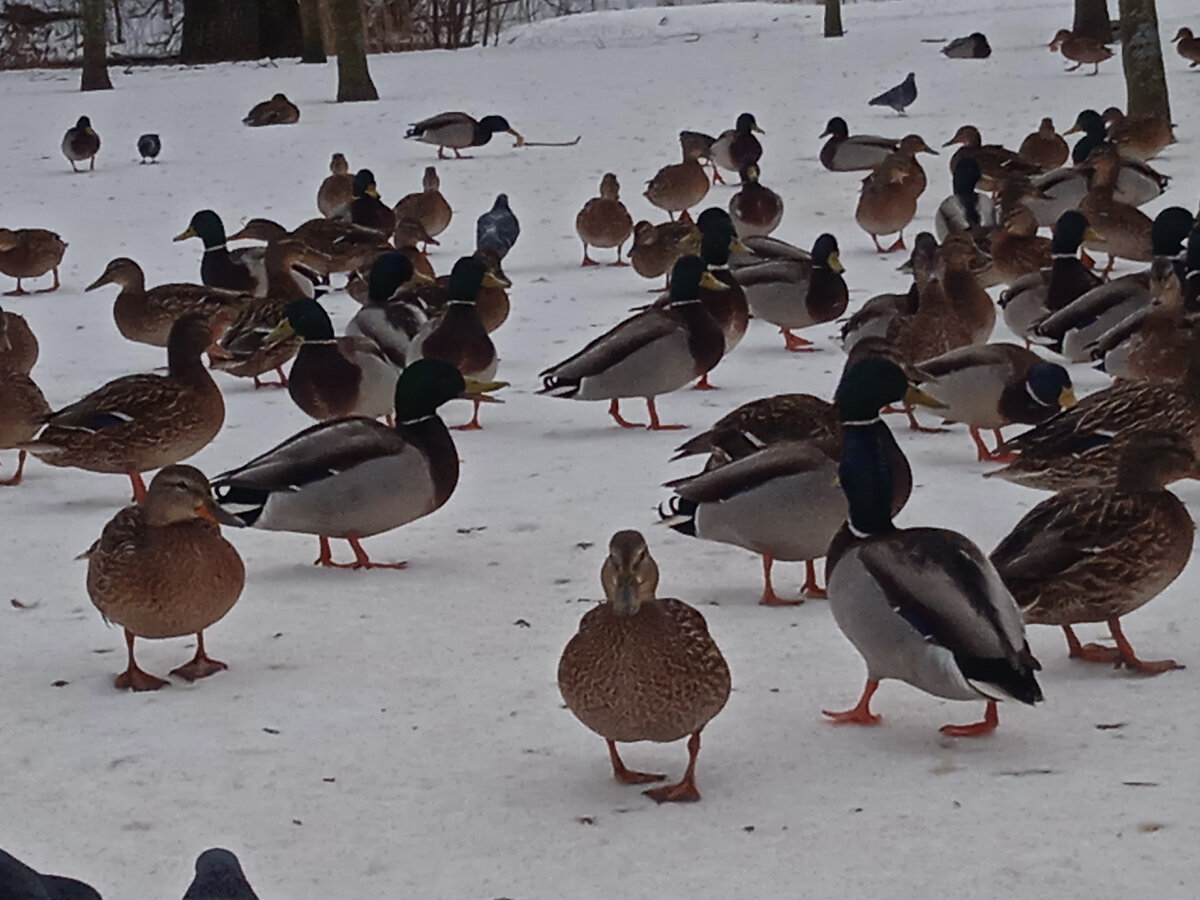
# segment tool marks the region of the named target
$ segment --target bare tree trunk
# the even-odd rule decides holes
[[[844,33],[841,16],[841,0],[824,0],[824,37],[842,37]]]
[[[303,40],[301,63],[327,63],[327,57],[325,52],[319,0],[299,0],[299,8]]]
[[[255,59],[259,57],[259,5],[257,0],[222,0],[218,3],[207,0],[183,0],[184,18],[180,57],[185,64],[234,60]]]
[[[1126,115],[1130,117],[1152,115],[1170,121],[1169,97],[1161,49],[1155,0],[1119,0],[1121,53],[1127,93]]]
[[[330,0],[330,6],[336,37],[338,76],[337,102],[379,100],[378,93],[369,72],[365,50],[364,27],[362,0]]]
[[[1073,34],[1092,37],[1106,44],[1112,42],[1114,38],[1107,0],[1074,0],[1074,17],[1072,29]]]
[[[112,86],[107,69],[106,58],[106,7],[105,0],[81,0],[80,6],[83,40],[83,59],[81,81],[81,91],[111,90]]]

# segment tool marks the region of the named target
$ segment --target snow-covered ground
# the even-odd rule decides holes
[[[779,236],[808,246],[821,230],[839,235],[854,303],[905,283],[852,221],[859,178],[824,172],[815,159],[826,118],[841,113],[856,131],[921,134],[937,145],[969,121],[989,140],[1014,146],[1048,114],[1064,129],[1081,108],[1124,104],[1119,59],[1093,77],[1067,74],[1045,43],[1070,17],[1069,4],[903,0],[846,6],[847,37],[822,40],[819,8],[745,4],[598,14],[539,24],[500,48],[371,58],[380,103],[333,105],[334,65],[113,70],[114,92],[79,95],[76,72],[21,72],[0,76],[1,225],[57,229],[69,243],[60,293],[2,301],[27,316],[43,345],[35,377],[56,407],[114,376],[163,364],[162,352],[122,340],[111,323],[112,288],[82,294],[112,256],[132,255],[154,283],[198,278],[199,242],[171,243],[196,209],[213,207],[232,229],[250,215],[297,223],[315,214],[314,194],[334,150],[375,171],[385,201],[417,189],[433,148],[400,140],[406,123],[444,109],[503,113],[531,140],[583,139],[574,149],[514,149],[506,138],[438,168],[456,217],[434,261],[441,271],[472,247],[474,218],[505,190],[524,230],[508,262],[515,312],[497,336],[508,405],[484,408],[485,431],[456,436],[464,470],[456,496],[437,514],[366,543],[374,557],[409,560],[408,571],[319,571],[311,537],[243,531],[232,535],[249,568],[243,600],[207,636],[228,673],[143,696],[114,691],[110,680],[123,664],[120,630],[104,627],[84,592],[84,564],[72,561],[128,498],[127,480],[30,464],[25,485],[0,492],[1,632],[0,845],[40,868],[89,879],[110,899],[181,896],[197,852],[213,844],[234,848],[263,899],[276,898],[779,898],[1037,897],[1188,896],[1194,879],[1200,698],[1194,668],[1148,680],[1068,661],[1059,631],[1032,629],[1048,702],[1036,709],[1005,705],[998,734],[980,741],[943,739],[936,727],[979,713],[889,682],[878,697],[880,729],[830,728],[818,711],[854,703],[863,666],[820,600],[785,609],[760,609],[758,558],[654,526],[662,482],[696,467],[666,461],[685,433],[639,433],[615,428],[601,405],[536,397],[537,375],[645,300],[647,284],[627,269],[581,269],[572,218],[607,170],[618,173],[633,216],[656,219],[639,186],[676,154],[680,128],[720,131],[749,109],[766,130],[762,178],[788,202]],[[644,529],[662,569],[661,592],[698,605],[729,660],[736,691],[706,732],[698,773],[702,804],[662,807],[611,779],[603,743],[562,708],[554,679],[558,656],[599,587],[597,575],[609,535],[624,526]],[[902,522],[958,528],[988,550],[1042,494],[982,478],[965,432],[917,436],[897,427],[918,483]],[[703,427],[745,400],[787,390],[829,394],[843,359],[818,328],[821,353],[787,354],[775,330],[759,322],[713,376],[720,391],[662,397],[663,418]],[[309,423],[287,396],[219,375],[229,410],[224,432],[192,461],[211,474],[239,464]],[[1179,143],[1157,161],[1176,181],[1149,212],[1175,202],[1194,210],[1200,187],[1200,79],[1165,45]],[[1143,654],[1199,664],[1195,568],[1127,623]],[[105,141],[95,174],[74,176],[57,149],[65,128],[87,113]],[[304,110],[298,126],[247,130],[239,121],[253,103],[281,89]],[[929,42],[985,30],[996,52],[986,62],[946,61]],[[922,93],[905,120],[865,102],[912,70]],[[625,749],[630,766],[681,773],[685,747],[642,744]],[[190,657],[188,640],[139,642],[141,665],[160,675]],[[920,219],[927,223],[949,186],[945,155],[931,159]],[[133,143],[144,130],[163,134],[161,164],[138,166]],[[1188,0],[1159,0],[1164,38],[1187,22]],[[781,591],[799,587],[801,567],[777,566]],[[339,292],[329,302],[343,323],[355,305]],[[1101,376],[1080,367],[1076,384],[1096,388]],[[465,422],[466,404],[451,404],[445,418]]]

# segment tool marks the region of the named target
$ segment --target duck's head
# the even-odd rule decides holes
[[[750,253],[748,248],[737,239],[736,232],[732,219],[726,211],[717,207],[710,207],[698,216],[696,222],[701,234],[700,255],[709,266],[722,266],[727,264],[731,252]]]
[[[123,287],[144,283],[144,274],[140,266],[133,259],[123,257],[111,260],[99,278],[85,288],[86,293],[108,284],[117,284]]]
[[[822,138],[826,137],[845,138],[849,136],[848,123],[841,117],[832,117],[828,122],[824,131],[818,136]]]
[[[216,212],[206,209],[197,212],[192,216],[187,229],[174,237],[173,241],[180,241],[195,237],[200,237],[206,247],[214,247],[226,243],[226,235],[222,220]]]
[[[1055,363],[1041,363],[1031,366],[1024,379],[1026,390],[1032,399],[1041,406],[1056,409],[1066,409],[1075,405],[1076,400],[1070,375],[1064,367]]]
[[[288,230],[278,223],[265,218],[257,217],[247,220],[239,231],[228,236],[227,240],[231,241],[238,240],[254,240],[268,243],[286,238],[288,234]]]
[[[1088,221],[1084,215],[1077,210],[1072,209],[1062,213],[1056,222],[1052,242],[1052,253],[1074,255],[1085,240],[1092,241],[1098,241],[1100,236],[1091,229]]]
[[[213,499],[208,479],[200,470],[188,465],[172,465],[160,470],[151,481],[143,506],[145,518],[149,525],[164,526],[199,519],[222,524],[241,526],[242,522],[219,507]]]
[[[684,256],[674,263],[670,279],[669,305],[678,306],[699,301],[700,287],[717,291],[727,290],[729,287],[708,272],[705,260],[697,256]]]
[[[684,130],[679,133],[680,146],[685,159],[709,159],[714,141],[712,136],[702,133],[688,130]]]
[[[603,176],[599,188],[599,196],[604,199],[616,201],[619,200],[620,188],[619,182],[615,173],[608,172]]]
[[[378,200],[379,196],[374,175],[372,171],[368,169],[361,169],[355,174],[352,185],[352,195],[357,198],[367,196]]]
[[[1114,106],[1110,106],[1101,113],[1101,117],[1107,128],[1110,128],[1123,122],[1126,117],[1124,112],[1119,108]]]
[[[1187,27],[1181,27],[1178,31],[1174,38],[1172,38],[1172,42],[1177,42],[1183,40],[1192,40],[1194,36],[1192,30]]]
[[[368,280],[368,294],[370,302],[385,303],[391,299],[397,290],[414,276],[413,265],[406,255],[396,250],[381,254],[373,263]]]
[[[214,886],[222,882],[244,881],[245,877],[236,855],[230,851],[222,848],[211,848],[200,854],[195,865],[196,880]],[[213,894],[235,896],[241,895],[231,888],[227,888],[223,891],[212,891]],[[207,895],[206,891],[200,891],[201,895]]]
[[[844,423],[867,422],[877,419],[883,407],[900,401],[936,408],[944,408],[944,404],[913,385],[908,375],[898,364],[883,356],[866,356],[852,366],[848,366],[835,392],[835,403],[840,418]]]
[[[1184,243],[1197,223],[1195,217],[1185,208],[1174,206],[1162,210],[1156,216],[1153,222],[1151,232],[1151,240],[1154,256],[1176,256],[1184,251]]]
[[[765,131],[759,127],[753,114],[745,112],[738,116],[735,125],[736,132],[741,135],[748,135],[752,133],[756,133],[765,134]]]
[[[955,165],[952,178],[953,190],[954,195],[968,195],[974,193],[982,175],[981,168],[978,162],[972,157],[964,157]]]
[[[345,155],[339,152],[332,154],[329,167],[332,175],[349,175],[349,165]]]
[[[635,530],[622,530],[614,534],[610,540],[609,551],[601,570],[601,581],[607,601],[616,615],[623,617],[633,616],[638,612],[642,603],[654,600],[659,577],[658,568],[641,533]]]
[[[290,102],[284,93],[275,93],[271,98],[271,102],[277,104],[286,103],[290,104]]]
[[[1174,431],[1146,431],[1132,436],[1124,450],[1118,463],[1117,490],[1155,490],[1181,478],[1194,477],[1200,467],[1190,438]]]
[[[505,283],[487,271],[485,262],[473,255],[460,258],[452,268],[449,278],[447,293],[449,300],[472,303],[476,301],[481,287],[506,287]]]
[[[77,121],[75,128],[78,130],[85,131],[91,134],[92,130],[92,125],[88,116],[81,116]]]
[[[1072,38],[1072,32],[1068,29],[1063,28],[1057,31],[1049,45],[1049,49],[1053,52],[1057,51],[1062,43]]]
[[[444,360],[432,358],[423,358],[415,361],[404,369],[397,381],[394,398],[394,407],[398,424],[409,423],[435,414],[439,407],[450,400],[465,396],[468,391],[467,383],[454,365]]]
[[[1043,117],[1039,126],[1039,131],[1045,136],[1049,136],[1055,134],[1056,132],[1055,126],[1051,117]]]
[[[479,122],[479,126],[489,134],[493,134],[502,132],[512,135],[516,140],[515,146],[522,147],[525,141],[523,136],[515,130],[503,116],[493,114],[483,117]]]
[[[423,191],[427,192],[431,192],[440,190],[440,180],[435,166],[427,166],[424,171],[422,182]]]
[[[920,152],[924,152],[934,155],[939,155],[937,150],[930,147],[920,135],[914,134],[909,134],[902,138],[899,144],[898,151],[910,155]]]
[[[760,176],[760,167],[755,163],[751,163],[742,167],[739,172],[740,177],[743,183],[758,184]]]
[[[952,138],[941,146],[946,147],[956,144],[961,144],[969,147],[976,146],[980,146],[982,142],[981,134],[976,126],[968,124],[959,127]]]
[[[335,337],[333,326],[328,314],[315,298],[302,298],[289,303],[285,308],[286,318],[275,327],[266,337],[266,344],[273,344],[298,335],[306,341],[333,341]]]
[[[826,268],[838,274],[845,273],[845,267],[840,261],[840,250],[836,237],[829,233],[823,233],[814,242],[811,253],[814,268]]]
[[[658,234],[653,224],[647,220],[640,220],[634,225],[633,236],[634,240],[633,242],[634,246],[645,247],[656,242]]]
[[[1103,138],[1106,132],[1106,126],[1102,115],[1093,109],[1084,109],[1078,115],[1073,125],[1064,135],[1069,135],[1082,132],[1090,136],[1096,136]]]

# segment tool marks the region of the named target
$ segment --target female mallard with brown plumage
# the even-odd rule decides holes
[[[916,215],[917,201],[927,183],[924,171],[915,158],[915,153],[923,150],[933,153],[919,136],[910,135],[901,140],[900,149],[888,157],[881,165],[865,178],[855,213],[856,220],[861,228],[871,236],[878,253],[886,253],[905,248],[903,232]],[[888,248],[881,246],[877,237],[888,234],[898,234],[897,240]]]
[[[1086,64],[1094,64],[1093,72],[1087,75],[1094,75],[1098,73],[1098,64],[1111,58],[1113,54],[1111,50],[1094,37],[1074,34],[1069,29],[1059,29],[1049,45],[1050,52],[1061,52],[1066,59],[1076,64],[1067,68],[1066,72],[1073,72]]]
[[[558,682],[565,704],[584,725],[607,741],[614,778],[622,784],[642,784],[665,780],[665,776],[627,770],[618,754],[616,743],[645,741],[672,742],[688,737],[689,764],[680,783],[644,791],[657,802],[695,802],[701,798],[694,781],[701,731],[724,707],[731,689],[729,669],[701,614],[680,599],[657,597],[659,570],[640,533],[632,530],[614,533],[600,576],[606,601],[583,615],[577,634],[568,642],[559,663]]]
[[[667,212],[672,222],[678,212],[680,221],[691,222],[688,210],[702,202],[709,189],[709,179],[699,160],[700,156],[695,146],[689,145],[683,148],[683,162],[666,166],[659,170],[648,183],[644,195],[651,204]]]
[[[1179,576],[1191,558],[1195,525],[1184,504],[1165,487],[1179,478],[1193,476],[1198,466],[1192,441],[1177,432],[1142,431],[1124,447],[1112,487],[1082,487],[1063,490],[1030,510],[992,552],[991,560],[1022,610],[1026,623],[1062,627],[1067,639],[1070,658],[1125,667],[1139,674],[1154,675],[1182,667],[1173,660],[1145,661],[1138,657],[1124,634],[1119,620],[1156,597]],[[1076,624],[1106,622],[1117,647],[1081,643],[1072,630]]]
[[[624,266],[629,264],[621,260],[623,246],[633,232],[633,219],[619,197],[619,184],[615,173],[605,173],[601,181],[598,196],[588,200],[576,216],[575,229],[583,245],[584,251],[582,266],[599,265],[588,256],[588,247],[592,246],[604,249],[617,248],[617,259],[611,265]]]
[[[330,217],[353,199],[353,177],[350,173],[348,162],[342,153],[333,153],[329,166],[331,174],[322,181],[317,194],[317,206],[322,216]]]
[[[950,140],[946,141],[943,148],[958,144],[962,145],[951,157],[949,165],[952,174],[956,171],[960,161],[967,158],[973,159],[979,164],[981,175],[979,183],[981,190],[992,192],[997,190],[1001,182],[1015,176],[1030,176],[1040,174],[1040,168],[1023,160],[1017,152],[996,144],[984,145],[978,127],[969,124],[961,126]]]
[[[43,229],[16,229],[0,228],[0,272],[16,279],[17,284],[14,290],[5,292],[5,296],[17,296],[27,294],[21,284],[22,279],[37,278],[49,272],[53,272],[53,285],[36,292],[41,293],[56,291],[60,286],[58,270],[68,245],[54,232]]]
[[[1071,152],[1064,138],[1057,133],[1052,119],[1044,116],[1037,130],[1024,138],[1017,152],[1018,156],[1026,162],[1037,167],[1043,172],[1054,170],[1065,164]]]
[[[1152,231],[1153,223],[1150,217],[1133,206],[1119,202],[1114,197],[1117,176],[1120,169],[1120,160],[1116,151],[1098,148],[1088,159],[1093,171],[1089,189],[1079,206],[1079,210],[1088,220],[1099,239],[1085,242],[1086,249],[1107,252],[1108,262],[1101,276],[1106,278],[1114,266],[1117,257],[1149,263],[1153,257]]]
[[[243,119],[243,124],[253,127],[260,127],[274,125],[293,124],[300,119],[300,109],[282,93],[276,93],[270,99],[256,104]]]
[[[387,238],[374,229],[335,219],[317,218],[308,220],[290,232],[285,227],[270,219],[253,218],[227,240],[254,240],[269,243],[289,238],[301,242],[317,255],[305,264],[326,278],[329,274],[350,272],[368,265],[380,254],[392,249]]]
[[[0,309],[0,367],[10,368],[25,374],[29,373],[37,361],[39,353],[39,343],[24,317],[16,313]]]
[[[759,183],[760,172],[757,164],[749,164],[741,170],[741,188],[730,200],[728,207],[739,237],[767,236],[777,228],[783,216],[784,206],[781,195]]]
[[[453,213],[451,207],[440,191],[440,179],[434,166],[427,166],[424,172],[421,192],[406,195],[392,207],[397,220],[408,218],[418,221],[430,237],[435,237],[445,231],[452,219]]]
[[[699,229],[692,222],[669,222],[656,225],[642,219],[634,225],[633,243],[627,257],[635,272],[645,278],[659,278],[669,272],[674,264],[682,257],[696,252],[699,248],[701,237]]]
[[[169,683],[141,670],[134,658],[135,638],[161,639],[196,635],[197,647],[193,660],[170,673],[192,682],[228,668],[225,663],[207,657],[203,632],[224,617],[236,603],[244,586],[245,567],[236,549],[221,535],[219,523],[241,525],[213,502],[208,481],[200,471],[187,465],[172,465],[155,474],[142,504],[126,507],[108,522],[99,538],[84,555],[88,560],[87,587],[90,598],[105,620],[123,627],[129,659],[127,667],[113,682],[118,689],[154,691]]]
[[[1151,115],[1128,117],[1116,106],[1107,108],[1101,115],[1107,127],[1107,140],[1115,145],[1121,157],[1144,162],[1157,156],[1171,144],[1176,143],[1171,123],[1161,116]]]
[[[1200,39],[1195,36],[1190,28],[1182,26],[1172,40],[1176,44],[1178,54],[1190,63],[1190,69],[1200,65]]]
[[[21,446],[33,439],[41,427],[41,423],[51,411],[41,391],[27,372],[0,361],[0,449],[18,449],[18,460],[15,475],[0,481],[0,486],[15,486],[21,484],[27,451]],[[0,345],[4,338],[0,334]]]

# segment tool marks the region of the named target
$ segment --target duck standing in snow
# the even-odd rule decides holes
[[[501,193],[496,198],[492,208],[477,219],[476,226],[476,250],[491,250],[499,260],[503,260],[515,244],[520,234],[519,220],[511,210],[507,194]]]
[[[828,137],[819,154],[820,163],[829,171],[847,171],[870,170],[882,163],[889,155],[898,149],[900,140],[873,135],[850,135],[847,123],[842,117],[832,117],[819,137]]]
[[[405,138],[435,145],[438,149],[438,159],[445,159],[444,149],[448,147],[453,150],[457,159],[471,158],[460,154],[461,149],[486,145],[496,133],[504,132],[516,137],[515,147],[523,147],[524,139],[508,122],[503,116],[489,115],[477,120],[463,112],[445,112],[412,124],[406,133]]]
[[[1059,29],[1049,45],[1050,52],[1061,52],[1066,59],[1076,63],[1065,70],[1072,73],[1085,64],[1093,64],[1094,68],[1092,73],[1086,73],[1090,75],[1098,74],[1098,64],[1113,57],[1113,51],[1095,38],[1084,35],[1074,35],[1069,29]]]
[[[3,850],[0,850],[0,890],[3,896],[12,900],[101,900],[99,893],[89,885],[77,880],[61,876],[41,874]]]
[[[343,153],[333,153],[330,162],[330,174],[322,181],[317,194],[317,206],[322,216],[331,217],[339,210],[353,200],[353,177],[350,173],[348,161]]]
[[[148,133],[140,136],[137,142],[137,149],[140,156],[142,164],[148,163],[155,163],[161,152],[162,146],[160,136],[155,133]]]
[[[61,148],[63,153],[71,164],[73,171],[78,172],[76,162],[89,161],[89,171],[94,170],[95,157],[98,153],[101,145],[100,137],[91,125],[90,118],[86,116],[81,116],[74,127],[68,129],[62,141]]]
[[[600,265],[588,256],[588,245],[604,249],[617,248],[617,259],[611,266],[626,266],[630,264],[621,259],[623,245],[633,233],[633,219],[619,197],[620,186],[615,173],[605,173],[601,181],[598,196],[589,199],[576,216],[575,228],[585,250],[581,267]]]

